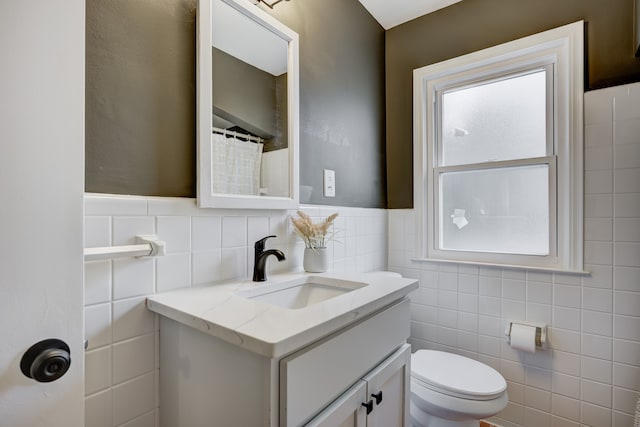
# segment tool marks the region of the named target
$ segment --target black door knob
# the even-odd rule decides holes
[[[46,339],[35,344],[26,351],[21,360],[20,367],[23,374],[28,377],[40,382],[49,382],[54,381],[63,376],[68,370],[71,363],[70,350],[67,344],[60,340],[56,339]]]

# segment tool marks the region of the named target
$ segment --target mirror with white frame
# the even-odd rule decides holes
[[[197,72],[197,140],[198,162],[197,194],[199,207],[275,209],[292,209],[298,207],[298,154],[299,124],[298,35],[275,18],[246,0],[198,0]]]

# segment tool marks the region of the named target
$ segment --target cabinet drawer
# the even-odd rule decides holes
[[[285,358],[280,363],[280,426],[298,426],[307,421],[356,382],[406,341],[409,336],[410,315],[409,300],[405,299],[379,312],[349,328],[329,337],[317,344],[304,349]]]

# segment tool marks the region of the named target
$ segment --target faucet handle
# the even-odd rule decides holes
[[[267,236],[255,242],[254,247],[255,251],[260,252],[264,251],[265,247],[265,243],[267,239],[278,237],[274,235],[269,235],[271,236]]]

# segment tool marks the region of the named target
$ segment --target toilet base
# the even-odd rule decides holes
[[[412,400],[410,403],[410,419],[412,427],[479,427],[480,423],[479,420],[449,420],[434,416],[422,410],[415,405]]]
[[[480,420],[492,417],[504,409],[508,402],[508,396],[506,389],[499,397],[489,400],[473,400],[460,398],[447,395],[430,389],[414,378],[411,378],[410,405],[410,414],[412,422],[417,426],[424,427],[479,427]]]

